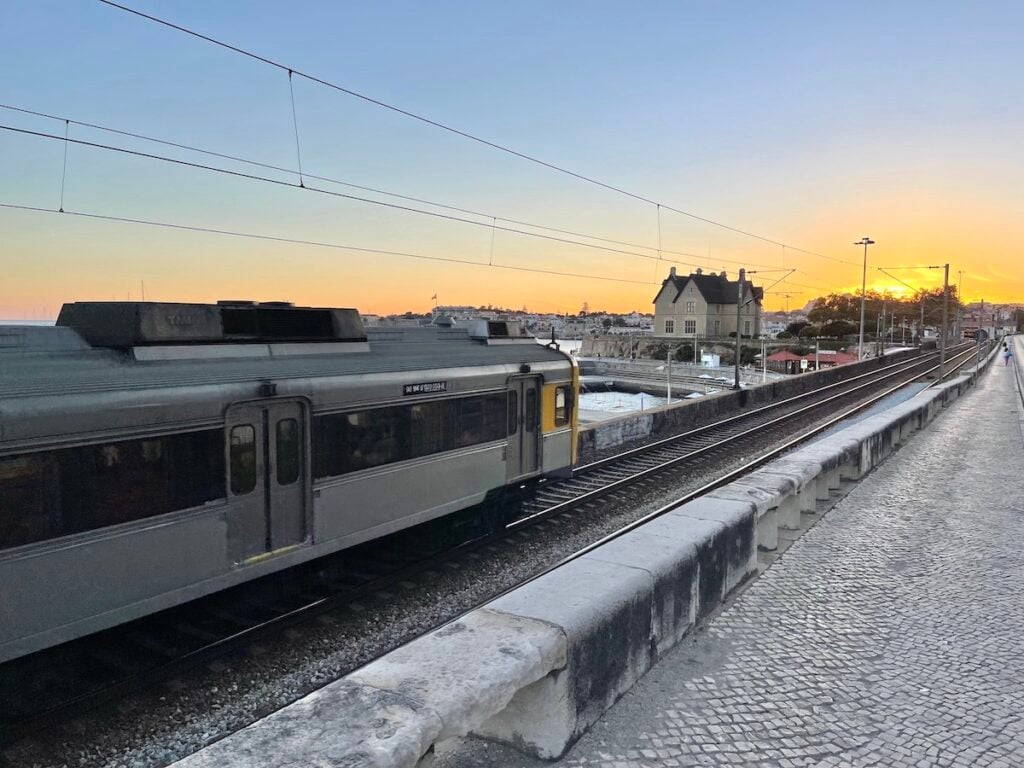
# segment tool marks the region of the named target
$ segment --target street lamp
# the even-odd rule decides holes
[[[869,245],[875,244],[875,241],[864,235],[861,240],[854,243],[854,245],[863,245],[864,249],[862,279],[862,291],[860,315],[858,355],[858,360],[863,360],[863,348],[864,336],[865,314],[866,280],[867,249]]]

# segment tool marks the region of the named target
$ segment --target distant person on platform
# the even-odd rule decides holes
[[[1003,350],[1004,366],[1007,366],[1013,354],[1012,349],[1006,341],[1003,345],[1004,349]]]

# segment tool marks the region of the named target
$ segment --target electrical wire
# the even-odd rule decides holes
[[[272,185],[310,192],[440,219],[542,239],[607,252],[632,256],[657,261],[656,256],[639,252],[578,241],[485,222],[476,221],[462,217],[330,190],[317,187],[220,167],[112,145],[78,139],[68,139],[58,135],[0,124],[0,130],[82,146],[166,163]],[[668,260],[672,263],[691,265],[675,260]]]
[[[511,265],[487,263],[470,260],[372,248],[336,243],[229,230],[193,225],[72,210],[66,209],[62,211],[52,208],[0,202],[0,208],[14,210],[72,216],[88,219],[164,228],[185,231],[316,247],[350,251],[464,265],[576,278],[607,281],[649,286],[656,285],[657,282],[636,280],[600,275],[576,273]]]
[[[533,156],[383,101],[314,75],[309,74],[255,53],[185,27],[110,0],[98,0],[102,4],[139,17],[300,77],[328,88],[439,129],[552,170],[644,203],[660,207],[686,217],[754,239],[839,263],[857,266],[851,262],[781,242],[775,239],[719,222],[655,200]]]
[[[662,260],[653,255],[613,248],[497,225],[493,222],[479,222],[461,217],[449,215],[319,188],[312,186],[218,167],[120,147],[31,130],[0,124],[0,129],[16,133],[68,143],[149,159],[268,184],[327,195],[344,199],[381,206],[401,211],[414,213],[489,229],[493,232],[499,230],[535,238],[609,252],[634,256],[655,261]],[[669,263],[694,266],[674,259],[667,259]],[[759,272],[786,271],[777,269],[763,269]]]
[[[587,243],[504,226],[496,226],[491,223],[474,221],[470,219],[339,192],[225,168],[106,144],[78,139],[66,139],[62,136],[0,124],[0,130],[52,140],[65,142],[91,148],[177,165],[257,182],[327,195],[344,199],[476,226],[495,229],[521,235],[588,248],[653,260],[657,260],[656,256],[638,252]]]
[[[612,244],[645,249],[699,260],[703,258],[697,254],[619,240],[492,214],[443,203],[424,198],[402,194],[321,175],[312,174],[306,169],[276,165],[178,142],[158,138],[140,133],[55,115],[48,113],[0,103],[0,109],[43,118],[171,147],[274,171],[325,182],[363,191],[488,219]],[[767,265],[718,257],[720,263],[757,267]],[[687,262],[677,262],[689,266]]]
[[[915,294],[926,289],[913,287],[912,286],[898,277],[888,272],[886,268],[877,267],[875,268],[887,275],[890,278],[895,280],[915,293]],[[888,268],[891,269],[903,269],[901,268]]]

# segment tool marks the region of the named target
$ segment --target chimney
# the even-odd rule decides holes
[[[698,267],[695,272],[696,275],[701,275],[704,273],[703,272],[702,268]]]
[[[670,278],[675,278],[676,276],[676,268],[677,267],[673,266],[670,269]]]
[[[745,280],[745,268],[740,268],[739,273],[739,278],[738,278],[740,282],[744,282]]]
[[[721,274],[720,272],[720,277],[724,279],[727,279],[727,272],[726,270],[722,270]]]

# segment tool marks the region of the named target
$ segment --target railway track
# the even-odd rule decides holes
[[[525,503],[523,513],[515,525],[540,515],[546,515],[578,506],[648,477],[665,471],[710,452],[722,450],[758,433],[802,416],[810,418],[821,409],[841,407],[848,400],[887,383],[922,378],[921,370],[926,368],[929,376],[938,352],[896,364],[726,418],[713,423],[575,468],[571,479],[541,486]],[[958,347],[954,349],[948,364],[955,360]]]
[[[0,666],[0,688],[9,691],[16,685],[26,693],[14,707],[10,696],[0,706],[0,737],[5,744],[140,690],[329,611],[335,610],[425,572],[445,567],[453,557],[451,549],[425,553],[415,532],[402,541],[388,539],[392,561],[383,565],[369,550],[366,558],[348,556],[344,566],[327,565],[328,576],[312,571],[286,589],[270,582],[248,591],[238,588],[212,598],[201,611],[191,604],[88,638],[72,658],[79,685],[72,685],[52,664],[57,649]],[[755,435],[774,443],[773,448],[693,494],[698,495],[731,479],[912,382],[937,373],[937,355],[929,354],[789,399],[748,411],[691,431],[579,467],[568,480],[540,485],[522,504],[518,514],[506,529],[488,536],[472,538],[455,549],[459,558],[479,557],[497,545],[517,546],[513,531],[521,537],[531,530],[540,536],[540,522],[566,518],[572,510],[614,500],[634,486],[755,442]],[[827,420],[784,440],[787,425],[819,419],[827,408]],[[973,345],[967,350],[952,349],[946,375],[975,353]],[[640,523],[636,522],[601,540],[617,536]]]

